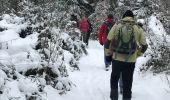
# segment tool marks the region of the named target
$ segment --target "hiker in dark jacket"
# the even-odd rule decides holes
[[[147,45],[143,30],[143,29],[138,26],[134,20],[134,15],[132,11],[128,10],[124,13],[122,20],[114,25],[109,33],[107,37],[105,54],[106,54],[106,60],[108,61],[112,61],[112,71],[111,75],[110,84],[111,89],[110,96],[111,100],[118,100],[118,82],[120,75],[120,73],[122,73],[123,87],[123,99],[121,100],[131,100],[132,91],[131,90],[132,88],[133,76],[135,65],[136,60],[138,56],[142,55],[146,50],[147,49]],[[128,39],[128,43],[127,41],[124,41]]]

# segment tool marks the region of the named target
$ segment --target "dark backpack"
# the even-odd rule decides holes
[[[106,26],[106,36],[108,36],[108,34],[113,26],[114,24],[114,22],[104,22],[104,23]]]
[[[120,28],[119,28],[117,33],[115,33],[112,44],[112,50],[117,53],[125,54],[129,54],[130,55],[134,53],[136,51],[137,45],[135,37],[134,29],[133,25],[134,27],[135,23],[129,22],[122,22],[119,24],[121,24]]]

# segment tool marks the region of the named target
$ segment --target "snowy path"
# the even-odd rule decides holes
[[[73,87],[73,89],[65,95],[58,98],[57,100],[110,100],[109,96],[110,94],[110,78],[111,70],[107,71],[104,70],[103,53],[103,47],[99,45],[97,41],[90,41],[90,44],[88,49],[89,55],[87,56],[82,57],[82,58],[79,65],[80,67],[80,71],[78,71],[70,72],[70,77],[72,81],[76,84],[76,87]],[[138,59],[138,61],[137,65],[135,69],[134,79],[133,86],[133,95],[132,100],[169,100],[170,96],[170,94],[165,90],[168,90],[168,86],[166,82],[167,81],[160,80],[164,78],[164,75],[154,76],[148,73],[146,74],[142,74],[138,72],[138,67],[140,66],[140,62],[144,59],[140,58],[142,59]],[[54,96],[56,95],[55,92],[53,93],[48,93],[50,98],[46,97],[50,100],[56,100]],[[121,100],[122,96],[120,94],[119,100]]]

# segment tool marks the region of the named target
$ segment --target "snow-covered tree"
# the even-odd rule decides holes
[[[19,21],[12,23],[15,20],[11,20],[16,16],[10,17],[11,18],[8,22],[13,24],[17,23],[17,25],[23,24],[26,26],[19,31],[17,31],[21,38],[28,38],[30,34],[34,34],[38,39],[34,49],[38,51],[39,63],[35,68],[34,64],[32,63],[36,60],[31,58],[33,56],[32,53],[28,52],[27,59],[21,59],[25,62],[28,62],[34,66],[27,67],[25,66],[24,70],[15,70],[16,66],[12,64],[6,70],[0,66],[1,72],[6,74],[7,77],[0,78],[1,82],[0,92],[4,95],[0,97],[7,98],[3,100],[8,100],[16,97],[10,96],[8,97],[7,93],[8,81],[4,80],[9,78],[13,83],[16,79],[16,84],[19,84],[18,88],[18,92],[22,92],[24,100],[43,100],[44,96],[43,93],[45,92],[44,88],[49,85],[58,90],[59,94],[63,94],[70,90],[73,84],[69,78],[68,69],[67,67],[71,67],[74,70],[79,70],[78,63],[80,58],[83,54],[87,54],[86,47],[84,43],[80,39],[80,31],[74,26],[70,25],[70,16],[75,13],[79,17],[80,10],[78,6],[76,1],[70,0],[22,0],[21,2],[17,3],[21,9],[17,10],[17,15],[23,19]],[[33,88],[36,90],[30,90],[26,88],[26,84],[30,84],[29,88]],[[69,59],[68,55],[64,55],[69,52],[70,57]],[[6,28],[1,28],[3,32]],[[7,66],[6,64],[2,63],[3,66]],[[5,85],[7,88],[3,88]]]

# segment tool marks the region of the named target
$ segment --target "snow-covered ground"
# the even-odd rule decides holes
[[[55,89],[50,86],[46,85],[45,90],[43,96],[43,100],[110,100],[109,96],[110,94],[110,80],[111,68],[109,71],[105,71],[104,66],[103,51],[103,47],[96,41],[90,41],[88,49],[88,55],[81,58],[79,63],[80,71],[72,71],[68,69],[69,73],[69,77],[73,84],[74,84],[70,91],[62,95],[58,95],[59,91]],[[4,20],[0,21],[0,27],[9,29],[0,33],[1,50],[0,51],[0,59],[1,63],[8,65],[14,64],[17,71],[23,71],[31,67],[38,67],[40,60],[38,53],[31,48],[35,45],[37,38],[37,33],[33,34],[23,39],[19,37],[18,33],[27,26],[24,24],[17,23],[19,19],[9,20],[9,16],[5,16]],[[132,100],[169,100],[170,96],[170,85],[168,83],[164,74],[154,75],[150,72],[144,73],[139,73],[139,69],[142,63],[146,62],[146,58],[140,57],[137,61],[134,75],[134,79],[132,92]],[[21,78],[17,81],[15,80],[7,81],[6,86],[5,93],[0,96],[0,100],[9,100],[9,97],[16,97],[10,100],[26,100],[25,95],[31,93],[38,91],[35,83],[31,83],[30,79]],[[159,24],[155,25],[154,20],[156,20],[155,17],[151,17],[153,23],[150,23],[150,28],[153,28],[153,31],[157,33],[157,32],[162,33],[162,28]],[[7,80],[7,76],[0,70],[0,89],[4,84],[4,80]],[[30,59],[26,59],[29,52],[31,56]],[[10,21],[14,21],[12,25]],[[119,100],[121,100],[121,94]],[[158,29],[159,25],[161,27]],[[69,59],[69,54],[68,57]],[[19,76],[22,77],[24,76]]]
[[[72,72],[70,72],[70,77],[72,81],[76,86],[69,92],[65,95],[59,96],[52,88],[48,87],[46,88],[47,94],[47,100],[58,100],[110,100],[109,96],[110,94],[110,80],[111,68],[109,71],[105,71],[104,69],[103,54],[103,47],[96,41],[90,41],[88,50],[89,54],[88,56],[84,56],[80,61],[80,71]],[[132,92],[132,100],[169,100],[170,96],[170,88],[166,80],[164,75],[154,75],[148,72],[143,74],[139,72],[139,68],[142,62],[145,61],[145,58],[141,57],[137,60],[134,76],[134,79]],[[118,95],[120,96],[119,100],[122,100],[122,95]]]
[[[90,41],[88,49],[88,56],[85,56],[81,58],[79,66],[80,66],[80,71],[69,72],[70,77],[71,81],[75,84],[72,89],[71,91],[67,92],[67,94],[61,95],[58,94],[58,90],[55,89],[50,86],[46,86],[45,88],[46,96],[47,96],[45,100],[96,100],[110,100],[109,96],[110,94],[110,80],[111,68],[109,71],[105,71],[104,67],[103,56],[103,47],[96,41]],[[149,73],[143,73],[143,74],[139,72],[139,68],[144,59],[142,56],[141,58],[139,58],[136,65],[137,65],[135,69],[133,87],[132,100],[169,100],[170,96],[170,88],[166,80],[164,75],[154,75],[148,72]],[[15,81],[13,82],[7,83],[7,85],[12,91],[9,90],[9,95],[18,97],[22,95],[19,91],[17,87],[18,87],[17,83]],[[118,95],[120,96],[119,100],[121,100],[122,95]],[[4,100],[6,99],[1,97],[0,100]],[[25,98],[20,98],[20,100],[25,100]],[[30,86],[28,87],[32,87],[34,86]]]

